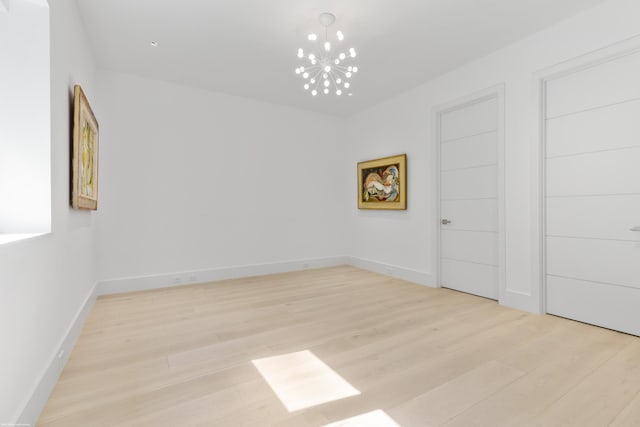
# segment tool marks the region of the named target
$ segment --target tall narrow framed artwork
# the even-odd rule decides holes
[[[359,162],[357,167],[358,181],[358,209],[367,209],[406,210],[407,202],[406,154],[405,154],[361,162]]]
[[[72,164],[72,179],[71,202],[72,207],[76,209],[97,210],[98,194],[98,164],[99,130],[98,123],[87,99],[80,85],[74,85],[73,131]]]

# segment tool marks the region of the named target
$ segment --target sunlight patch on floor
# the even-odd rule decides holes
[[[322,426],[325,427],[401,427],[397,423],[382,410],[374,411],[336,422]]]
[[[333,370],[315,356],[312,352],[306,350],[298,352],[254,360],[252,362],[289,412],[298,410],[360,394],[360,392],[352,386]]]

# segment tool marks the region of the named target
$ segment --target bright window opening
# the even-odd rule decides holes
[[[50,99],[49,8],[46,0],[0,0],[0,119],[0,243],[17,240],[51,231],[51,186]]]

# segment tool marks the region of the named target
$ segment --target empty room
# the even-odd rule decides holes
[[[208,1],[204,0],[0,0],[0,426],[85,427],[139,426],[419,427],[424,426],[477,427],[640,426],[640,3],[636,0],[271,0]]]

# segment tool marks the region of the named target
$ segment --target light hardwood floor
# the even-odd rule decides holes
[[[401,426],[640,426],[640,338],[554,317],[533,315],[500,306],[492,301],[444,289],[432,289],[349,267],[335,267],[99,298],[65,369],[37,425],[82,427],[101,426],[320,426],[380,409]],[[251,360],[308,350],[360,392],[356,395],[289,413]]]

